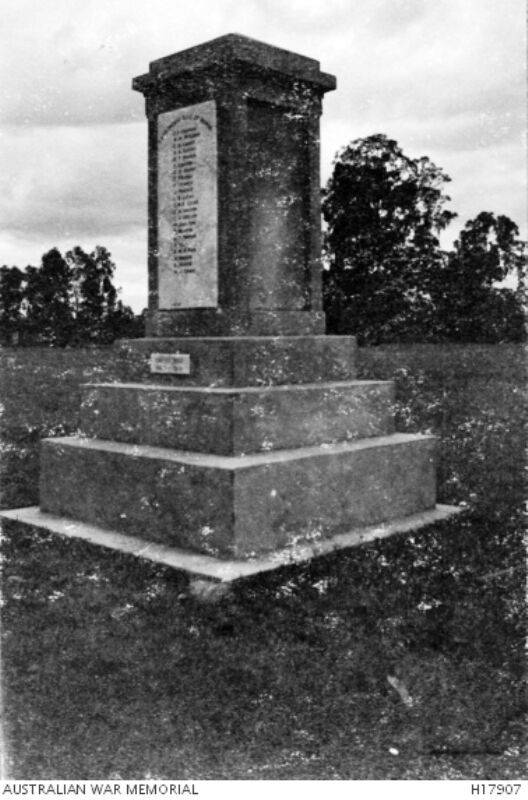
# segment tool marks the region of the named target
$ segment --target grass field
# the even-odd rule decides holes
[[[390,346],[359,351],[360,377],[396,378],[398,429],[430,431],[439,435],[439,500],[467,505],[464,517],[317,561],[302,568],[288,568],[243,584],[217,605],[201,606],[188,596],[184,576],[129,558],[12,524],[4,524],[2,639],[4,727],[9,777],[35,779],[144,778],[233,779],[528,778],[522,725],[527,703],[523,693],[524,597],[523,521],[525,413],[523,354],[521,346]],[[42,435],[60,435],[78,430],[79,382],[112,377],[112,351],[1,350],[1,506],[10,507],[37,503],[38,443]]]

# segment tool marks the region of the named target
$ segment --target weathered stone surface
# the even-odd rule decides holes
[[[280,336],[307,336],[311,334],[320,335],[325,334],[325,316],[322,311],[308,310],[287,311],[279,309],[265,310],[260,309],[248,311],[245,315],[236,309],[217,308],[219,309],[199,309],[171,311],[161,310],[154,310],[148,318],[147,333],[148,337],[206,337],[210,336],[227,337],[257,336],[261,337]]]
[[[435,506],[434,438],[406,433],[351,442],[244,456],[216,456],[72,437],[44,440],[42,450],[40,503],[42,511],[65,516],[157,542],[223,555],[243,556],[272,550],[297,540],[324,538],[351,527],[400,518]]]
[[[465,508],[438,504],[433,508],[386,522],[350,529],[322,540],[289,546],[278,551],[247,559],[232,559],[220,558],[148,541],[139,537],[133,537],[91,524],[77,521],[43,512],[36,506],[0,511],[0,518],[47,530],[67,538],[78,538],[93,544],[148,560],[194,575],[229,584],[234,581],[274,570],[283,565],[298,564],[326,554],[357,546],[400,533],[415,531],[427,525],[437,524],[458,514],[464,513]]]
[[[83,400],[81,410],[82,432],[90,437],[201,452],[227,455],[276,450],[349,440],[392,433],[393,429],[393,386],[391,382],[371,381],[346,382],[241,389],[181,387],[141,384],[90,384],[83,387]]]
[[[149,73],[134,79],[132,87],[145,95],[149,129],[149,303],[148,334],[156,336],[188,336],[267,335],[324,332],[324,317],[321,312],[319,122],[323,94],[335,88],[335,78],[321,72],[317,61],[235,34],[231,34],[151,63]],[[165,255],[174,251],[164,213],[159,209],[158,187],[167,174],[160,141],[160,131],[168,115],[183,109],[190,115],[205,104],[214,112],[216,148],[218,154],[215,190],[218,198],[217,237],[218,297],[194,284],[193,293],[210,307],[197,309],[184,288],[178,295],[166,290],[171,267]],[[180,186],[176,173],[174,192],[177,196]],[[164,275],[160,286],[160,256]],[[170,256],[172,267],[179,269]]]
[[[213,64],[245,63],[247,67],[257,67],[263,70],[271,70],[275,73],[281,73],[291,78],[319,83],[327,90],[335,89],[335,77],[321,72],[319,62],[312,58],[276,47],[245,36],[231,33],[151,62],[149,73],[134,79],[134,88],[144,93],[153,82],[153,77],[165,79],[186,73],[190,70],[198,70],[206,68]]]
[[[290,384],[350,380],[356,378],[355,359],[356,346],[354,337],[344,336],[292,336],[287,337],[215,337],[148,338],[133,340],[124,340],[119,343],[120,362],[118,378],[125,382],[141,382],[152,383],[153,378],[149,365],[151,353],[190,353],[190,375],[156,375],[155,382],[185,386],[235,387]]]

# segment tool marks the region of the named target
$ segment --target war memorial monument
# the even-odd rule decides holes
[[[323,95],[336,87],[335,77],[320,71],[318,61],[238,35],[231,34],[152,62],[148,73],[134,79],[133,88],[145,96],[149,135],[148,247],[149,303],[147,338],[119,342],[119,373],[113,383],[84,385],[81,416],[83,436],[45,439],[41,447],[40,506],[2,512],[2,516],[173,566],[201,579],[227,582],[295,561],[428,524],[454,513],[457,509],[436,504],[435,437],[394,432],[392,382],[356,380],[354,337],[326,335],[321,293],[319,125]]]

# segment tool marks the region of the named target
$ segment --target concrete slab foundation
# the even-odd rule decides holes
[[[409,532],[440,522],[463,512],[461,507],[438,504],[435,508],[381,524],[353,529],[326,539],[309,542],[305,541],[260,557],[248,559],[222,559],[160,544],[101,528],[97,526],[71,520],[43,512],[36,506],[0,511],[0,518],[43,529],[62,536],[81,539],[93,544],[141,558],[188,573],[192,577],[200,577],[215,582],[230,583],[291,564],[299,564],[324,555],[354,547],[399,533]]]

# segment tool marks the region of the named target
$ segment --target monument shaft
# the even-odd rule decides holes
[[[319,71],[319,62],[233,34],[151,63],[149,73],[133,80],[133,87],[145,95],[149,129],[149,333],[153,335],[290,335],[325,332],[321,299],[319,147],[319,121],[322,95],[335,87],[335,78]]]

